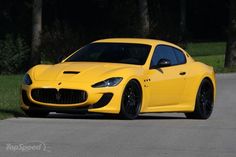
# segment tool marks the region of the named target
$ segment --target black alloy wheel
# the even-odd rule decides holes
[[[208,119],[210,116],[213,110],[214,96],[214,88],[212,82],[208,79],[203,79],[199,88],[198,91],[196,99],[195,108],[194,112],[189,113],[185,113],[185,114],[187,118],[196,119]]]
[[[142,99],[142,95],[141,88],[139,84],[136,80],[132,80],[130,81],[129,81],[125,88],[122,96],[121,107],[120,116],[121,114],[122,118],[129,119],[134,119],[138,117],[141,107]]]

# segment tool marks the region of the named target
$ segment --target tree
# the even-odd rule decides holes
[[[186,0],[180,0],[180,25],[181,35],[181,39],[179,40],[183,41],[185,37],[186,29]]]
[[[141,25],[141,29],[140,34],[141,32],[142,37],[147,37],[149,34],[150,29],[149,16],[148,1],[149,0],[138,0],[139,7],[140,19]]]
[[[225,57],[225,67],[229,67],[236,66],[236,1],[234,0],[230,0],[230,21],[229,25],[228,38],[226,50]]]
[[[41,55],[39,50],[38,52],[39,47],[41,43],[41,39],[40,39],[42,28],[42,0],[33,0],[32,18],[32,48],[31,52],[30,65],[33,66],[39,64],[41,60]]]

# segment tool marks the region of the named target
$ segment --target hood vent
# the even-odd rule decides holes
[[[64,71],[63,74],[79,74],[81,72],[77,71]]]

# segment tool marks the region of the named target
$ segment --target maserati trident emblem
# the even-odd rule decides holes
[[[58,102],[61,98],[61,95],[59,91],[56,93],[56,99]]]

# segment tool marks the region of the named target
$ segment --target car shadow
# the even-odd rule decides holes
[[[74,119],[91,120],[126,120],[116,115],[110,114],[66,114],[58,113],[54,113],[52,114],[51,114],[44,118],[55,119]],[[147,114],[143,114],[141,115],[134,120],[171,120],[186,119],[183,115],[179,114],[178,116],[164,115],[157,114],[157,115],[152,114],[152,115]],[[32,117],[27,117],[30,118]]]
[[[154,115],[141,115],[136,119],[141,120],[154,120],[152,119],[164,120],[179,119],[186,119],[186,117],[182,116],[183,115],[179,116],[171,116],[167,115],[169,116]]]

